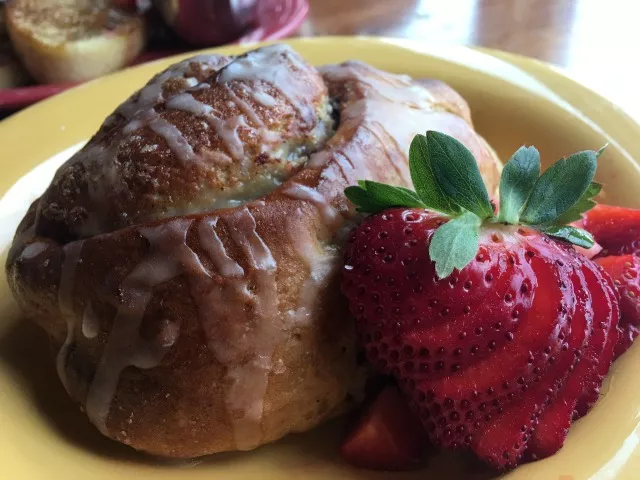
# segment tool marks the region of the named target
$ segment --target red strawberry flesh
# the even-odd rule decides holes
[[[599,256],[634,254],[640,254],[640,210],[599,204],[586,213],[580,223],[583,228],[591,233],[603,249]]]
[[[418,464],[423,453],[426,443],[426,434],[396,387],[387,387],[378,395],[374,401],[364,413],[355,429],[351,431],[343,443],[340,450],[342,457],[349,463],[355,466],[371,469],[392,471],[413,469]]]
[[[529,455],[534,459],[544,458],[553,454],[562,447],[572,420],[574,410],[579,397],[583,394],[584,386],[589,377],[596,374],[596,365],[589,359],[598,355],[604,346],[603,337],[593,336],[593,309],[591,303],[591,291],[583,270],[588,266],[576,267],[574,288],[578,307],[573,319],[572,328],[583,323],[585,331],[584,341],[587,347],[583,350],[574,347],[572,351],[576,364],[571,366],[568,378],[558,396],[544,412],[532,435],[528,448]],[[581,257],[573,255],[579,263]],[[596,283],[595,288],[600,287]]]
[[[638,335],[640,326],[640,258],[635,255],[622,255],[601,258],[596,261],[611,277],[619,295],[620,318],[619,329],[619,339],[616,345],[615,352],[616,358],[628,349]]]

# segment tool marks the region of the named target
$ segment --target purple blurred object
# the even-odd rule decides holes
[[[236,38],[245,31],[256,20],[258,0],[154,0],[155,4],[162,13],[167,24],[182,38],[194,46],[212,46],[227,42]]]

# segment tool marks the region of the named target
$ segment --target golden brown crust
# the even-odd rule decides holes
[[[61,352],[58,357],[61,376],[71,396],[87,409],[90,418],[107,436],[154,454],[175,457],[191,457],[229,450],[248,449],[277,439],[290,432],[305,431],[331,417],[344,404],[357,371],[354,331],[337,284],[341,244],[356,215],[342,193],[345,187],[362,178],[406,185],[408,141],[418,132],[431,128],[456,136],[475,152],[486,178],[493,178],[497,161],[465,119],[465,106],[454,99],[452,91],[438,83],[424,92],[407,79],[396,77],[355,62],[322,69],[323,80],[339,109],[340,122],[334,135],[298,170],[273,191],[244,205],[128,226],[66,244],[35,234],[37,201],[20,225],[7,265],[8,281],[22,309],[48,332]],[[147,158],[138,152],[135,161],[144,162]],[[288,102],[278,97],[278,106]]]
[[[174,215],[223,207],[245,199],[258,197],[289,176],[311,150],[319,148],[325,140],[331,127],[327,90],[318,73],[286,48],[272,48],[252,52],[228,65],[228,59],[220,58],[205,78],[191,77],[176,85],[173,70],[162,86],[166,100],[160,99],[158,78],[118,109],[102,130],[88,145],[61,168],[40,202],[36,227],[37,233],[67,240],[107,232],[129,225]],[[245,72],[261,68],[278,71],[287,89],[297,85],[295,103],[289,102],[281,90],[259,79],[243,78]],[[194,69],[203,62],[190,62]],[[221,81],[226,76],[232,77],[231,81]]]

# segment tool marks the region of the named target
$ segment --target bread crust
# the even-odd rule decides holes
[[[414,134],[433,128],[458,138],[471,149],[490,188],[496,188],[498,160],[471,126],[468,107],[458,94],[440,82],[431,81],[422,86],[408,78],[387,74],[356,61],[320,69],[325,88],[340,114],[336,132],[274,190],[239,206],[121,225],[85,237],[69,229],[71,240],[58,240],[66,235],[37,235],[42,199],[34,203],[18,229],[6,266],[10,286],[22,310],[49,334],[58,353],[58,370],[71,397],[82,406],[99,429],[109,437],[155,455],[185,458],[232,450],[246,450],[278,439],[288,433],[307,431],[346,408],[358,373],[354,328],[338,286],[342,245],[358,216],[343,194],[344,188],[363,178],[405,186],[409,181],[407,151]],[[127,122],[111,119],[105,128],[123,129]],[[290,101],[272,92],[280,108]],[[132,161],[145,163],[145,154],[139,152]],[[56,228],[68,228],[63,220]]]

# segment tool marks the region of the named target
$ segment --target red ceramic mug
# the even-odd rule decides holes
[[[172,27],[177,34],[189,43],[199,46],[206,46],[222,44],[233,40],[240,36],[252,23],[256,16],[256,7],[259,0],[154,0],[154,4],[158,7],[168,25]]]

